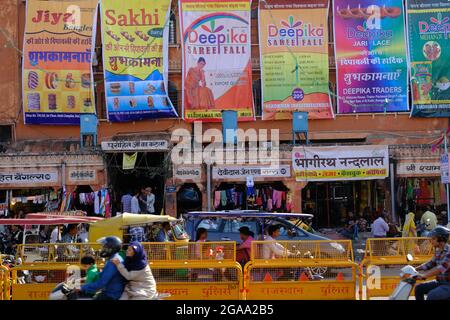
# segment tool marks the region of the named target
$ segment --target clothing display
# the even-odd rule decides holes
[[[292,209],[292,194],[288,191],[276,190],[271,186],[266,184],[262,185],[257,185],[252,186],[237,185],[234,187],[229,187],[223,190],[216,190],[214,193],[214,206],[216,210],[231,210],[236,209],[247,210],[262,210],[267,211],[290,212]]]

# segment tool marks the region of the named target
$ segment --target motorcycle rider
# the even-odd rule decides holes
[[[432,244],[435,249],[435,253],[432,259],[428,262],[420,266],[415,270],[420,271],[427,271],[424,273],[419,275],[415,278],[424,280],[431,277],[436,276],[436,280],[419,284],[415,287],[415,294],[416,300],[424,300],[424,295],[427,294],[427,300],[446,300],[450,299],[450,245],[447,243],[449,239],[450,230],[442,226],[438,226],[431,231],[430,235]]]
[[[122,247],[122,242],[118,237],[112,236],[105,237],[98,240],[103,246],[100,252],[100,256],[108,259],[97,281],[87,284],[81,286],[80,291],[84,293],[94,293],[101,289],[101,292],[94,297],[94,300],[118,300],[121,296],[124,290],[126,282],[125,278],[120,274],[115,264],[110,260],[117,259],[123,262],[123,258],[118,254]]]

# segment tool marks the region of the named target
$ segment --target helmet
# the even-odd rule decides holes
[[[447,242],[449,239],[450,230],[442,226],[438,226],[432,230],[429,235],[431,237],[437,237],[439,242],[440,241],[443,242]]]
[[[109,237],[104,237],[97,240],[97,242],[103,245],[103,246],[100,252],[100,256],[104,258],[108,258],[112,256],[121,250],[122,246],[122,242],[118,237],[114,236],[107,236]]]

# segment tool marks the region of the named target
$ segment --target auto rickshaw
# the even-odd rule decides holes
[[[124,243],[128,243],[131,236],[131,228],[136,227],[142,227],[146,230],[147,242],[155,242],[155,238],[157,234],[161,229],[162,223],[166,222],[170,223],[171,229],[169,233],[172,242],[189,242],[189,237],[184,228],[183,221],[167,215],[134,214],[128,213],[124,213],[112,218],[99,221],[90,224],[89,231],[89,242],[95,242],[102,237],[111,236],[116,236],[121,239]]]

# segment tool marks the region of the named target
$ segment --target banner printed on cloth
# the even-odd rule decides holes
[[[136,152],[130,155],[123,153],[123,170],[129,170],[134,169],[137,157],[138,152]]]
[[[102,12],[102,30],[106,101],[109,121],[116,122],[161,118],[169,118],[178,116],[167,94],[168,82],[168,64],[166,60],[168,56],[168,24],[170,0],[129,0],[125,1],[107,0],[102,0],[101,4]]]
[[[80,114],[89,113],[95,113],[93,83],[93,76],[91,66],[91,61],[94,43],[92,39],[95,35],[97,0],[50,1],[28,0],[27,5],[24,38],[22,79],[24,120],[25,124],[80,125]]]
[[[450,20],[450,1],[445,2],[437,0],[420,1],[416,0],[407,0],[407,7],[408,35],[411,64],[411,76],[412,98],[413,104],[411,112],[411,116],[428,117],[450,117]]]
[[[294,147],[292,157],[293,169],[296,177],[296,181],[331,181],[354,180],[383,179],[387,177],[389,173],[389,157],[388,146],[383,146],[372,145],[368,146],[353,146],[319,147]]]
[[[294,2],[287,0],[269,0],[260,2],[259,16],[260,51],[263,111],[262,120],[292,119],[292,111],[308,111],[308,119],[329,119],[334,117],[333,109],[331,103],[329,93],[328,35],[328,0],[300,1]]]
[[[222,120],[222,110],[237,110],[239,121],[254,121],[254,115],[252,84],[250,12],[251,0],[180,0],[180,22],[182,33],[183,59],[183,109],[184,119],[190,122],[198,120],[217,122]]]
[[[335,0],[333,9],[334,15],[335,52],[336,58],[338,106],[338,113],[391,112],[408,111],[407,68],[403,5],[403,0],[385,0],[382,7],[376,0]]]

